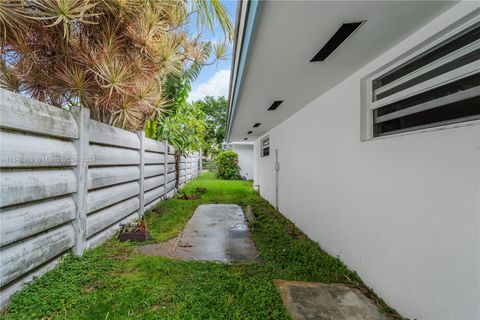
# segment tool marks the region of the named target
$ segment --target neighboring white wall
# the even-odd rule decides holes
[[[253,152],[254,146],[253,144],[237,143],[232,143],[232,151],[237,152],[238,156],[240,171],[241,176],[247,177],[247,180],[254,180],[254,156]]]
[[[337,256],[360,275],[367,285],[404,316],[420,319],[480,319],[480,124],[419,132],[364,142],[360,142],[360,82],[362,78],[464,15],[469,10],[464,3],[453,8],[316,100],[269,132],[271,149],[269,157],[260,158],[259,138],[255,144],[256,184],[260,185],[261,195],[274,204],[275,190],[274,150],[279,149],[279,210],[329,253]]]

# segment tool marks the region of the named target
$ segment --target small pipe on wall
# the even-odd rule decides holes
[[[278,212],[279,206],[279,172],[280,166],[279,168],[278,153],[278,149],[275,149],[275,207]]]

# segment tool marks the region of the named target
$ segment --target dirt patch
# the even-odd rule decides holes
[[[247,218],[248,223],[253,223],[255,220],[255,216],[253,212],[252,207],[249,205],[248,204],[244,211],[246,219]]]
[[[196,200],[201,198],[201,195],[206,193],[207,192],[207,188],[201,187],[197,187],[193,193],[191,194],[187,194],[183,192],[179,191],[177,194],[176,198],[178,199],[185,200]]]
[[[154,208],[150,210],[150,212],[156,214],[160,214],[158,215],[162,214],[162,208],[161,210],[160,206],[158,206],[154,207]]]
[[[188,195],[186,194],[180,194],[180,192],[177,196],[178,199],[185,200],[196,200],[201,198],[201,196],[197,194]]]
[[[171,252],[172,252],[175,245],[177,243],[178,237],[175,237],[165,242],[147,245],[141,247],[140,250],[143,253],[147,255],[154,256],[160,256],[171,257]]]
[[[203,187],[197,187],[195,190],[197,194],[203,194],[207,192],[207,188]]]

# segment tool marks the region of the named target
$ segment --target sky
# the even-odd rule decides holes
[[[192,84],[192,89],[187,100],[190,102],[202,99],[208,95],[216,97],[221,96],[228,96],[228,92],[230,77],[231,62],[233,57],[233,44],[231,44],[228,50],[228,55],[224,61],[219,61],[215,64],[203,67],[199,76]],[[221,27],[217,25],[213,32],[205,31],[202,34],[202,39],[206,41],[222,41],[224,38]],[[235,20],[237,4],[236,0],[226,0],[221,1],[226,8],[233,26],[235,26]],[[195,27],[195,23],[192,23],[191,27]]]

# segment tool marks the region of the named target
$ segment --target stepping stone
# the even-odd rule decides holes
[[[314,319],[329,320],[386,320],[387,318],[379,312],[376,306],[358,290],[341,284],[327,284],[310,282],[275,280],[275,283],[279,290],[284,304],[286,308],[294,320]]]
[[[193,215],[180,235],[176,238],[164,243],[143,246],[141,249],[143,253],[150,255],[166,256],[184,260],[190,260],[213,261],[227,263],[235,263],[256,262],[260,261],[259,255],[254,243],[251,238],[245,218],[241,207],[237,205],[215,204],[199,205]]]

